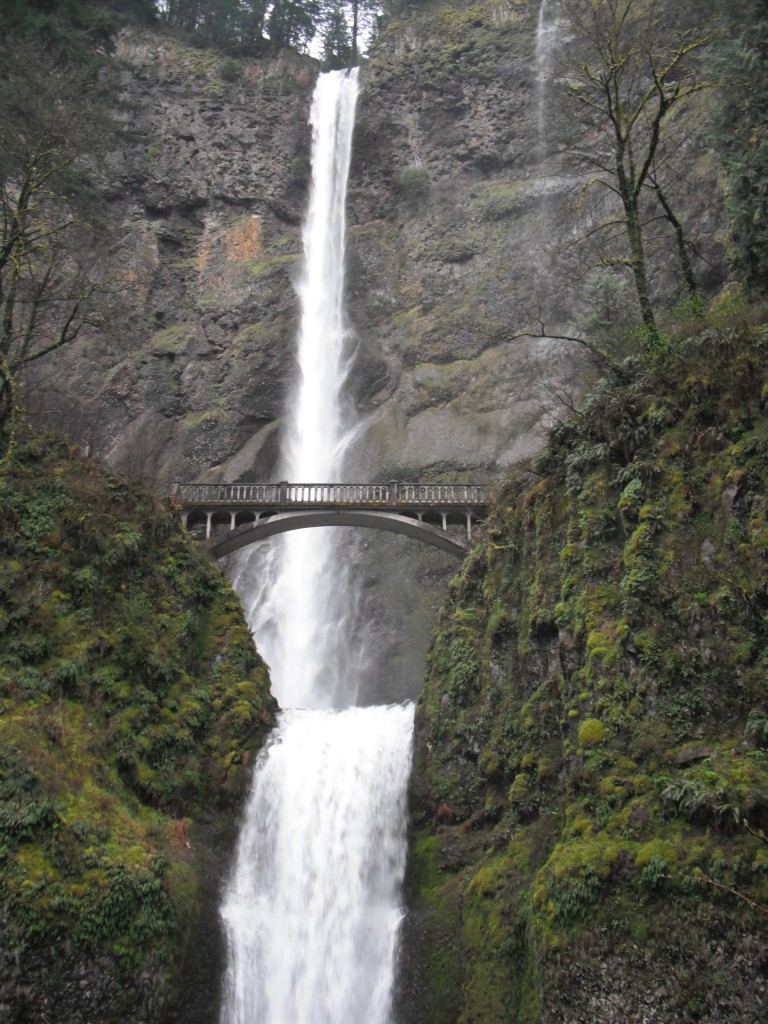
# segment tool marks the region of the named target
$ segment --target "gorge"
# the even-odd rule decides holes
[[[425,0],[386,20],[359,72],[318,76],[318,62],[297,52],[230,57],[166,29],[128,24],[116,37],[116,115],[125,128],[96,167],[108,243],[99,253],[106,289],[75,341],[30,365],[25,391],[35,423],[66,432],[78,448],[23,432],[0,475],[0,692],[0,1010],[14,1022],[201,1024],[375,1022],[379,1024],[624,1024],[627,1020],[760,1024],[767,1002],[766,517],[768,422],[761,202],[762,92],[748,85],[765,54],[765,20],[755,0],[712,6],[626,0],[627,11],[665,24],[661,47],[695,43],[694,54],[663,95],[697,82],[639,188],[647,285],[657,322],[642,322],[609,121],[588,103],[593,54],[580,12],[616,10],[615,0],[520,0],[447,4]],[[162,499],[173,480],[225,483],[286,480],[471,481],[494,486],[496,505],[465,563],[401,537],[318,529],[289,533],[222,562],[241,600],[195,552]],[[337,163],[320,142],[334,136],[347,155]],[[128,477],[101,476],[103,461]]]

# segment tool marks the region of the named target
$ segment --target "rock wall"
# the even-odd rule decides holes
[[[295,310],[290,278],[300,258],[299,226],[305,194],[308,153],[307,112],[315,75],[314,62],[289,53],[272,60],[243,65],[236,81],[225,81],[226,66],[215,53],[187,48],[167,37],[128,31],[120,38],[116,57],[122,62],[124,149],[113,154],[105,173],[113,242],[102,305],[107,331],[85,335],[47,370],[44,414],[115,466],[146,479],[193,478],[228,459],[241,458],[228,468],[231,476],[268,474],[274,461],[274,434],[290,379]]]
[[[583,171],[565,152],[566,131],[557,82],[545,84],[537,41],[538,2],[490,2],[473,5],[431,5],[383,31],[364,70],[350,185],[348,289],[354,348],[353,392],[365,420],[350,457],[351,475],[384,478],[442,474],[491,477],[539,448],[543,431],[590,375],[589,360],[569,343],[516,337],[525,323],[540,315],[554,331],[566,325],[577,303],[571,276],[583,276],[566,246],[583,227],[576,202]],[[211,52],[186,48],[174,39],[131,30],[118,43],[128,135],[104,172],[114,240],[103,305],[106,332],[92,333],[44,369],[45,387],[35,402],[45,415],[116,466],[148,478],[264,479],[275,475],[279,424],[294,372],[292,356],[297,312],[292,282],[301,262],[300,222],[306,199],[310,140],[306,122],[317,63],[293,54],[233,66]],[[720,279],[719,208],[710,188],[700,190],[686,218],[702,220],[710,287]],[[694,177],[711,182],[712,158],[695,145],[689,159]]]
[[[568,245],[584,227],[584,211],[576,206],[585,171],[568,151],[569,131],[557,79],[546,79],[538,30],[539,2],[489,0],[472,6],[431,4],[383,31],[364,70],[350,186],[348,290],[354,349],[352,387],[364,421],[350,458],[349,473],[369,477],[440,475],[493,476],[539,448],[543,429],[563,410],[558,396],[576,394],[591,371],[586,355],[568,343],[516,337],[525,324],[540,316],[554,332],[566,325],[578,303],[572,282],[585,275]],[[103,310],[107,331],[90,333],[43,370],[45,387],[35,403],[48,418],[119,468],[147,478],[265,479],[276,473],[277,432],[294,372],[292,356],[297,312],[292,282],[301,262],[300,222],[306,199],[310,140],[306,119],[318,64],[294,53],[233,66],[212,52],[188,48],[171,38],[130,29],[118,41],[127,136],[104,170],[113,237]],[[713,160],[697,142],[686,156],[691,174],[709,187],[694,190],[685,218],[699,224],[709,288],[721,280],[720,204],[712,199]],[[562,21],[552,21],[562,50],[573,44]]]
[[[538,0],[485,0],[477,5],[428,3],[381,34],[363,70],[348,199],[348,290],[353,364],[350,383],[362,423],[348,454],[347,477],[362,479],[497,479],[540,448],[545,431],[595,375],[587,353],[567,342],[519,336],[527,321],[541,319],[552,333],[565,328],[579,307],[584,255],[573,243],[599,211],[584,212],[580,187],[586,172],[567,146],[574,127],[561,103],[562,84],[542,57]],[[126,137],[103,171],[114,240],[102,304],[105,330],[87,334],[45,366],[33,400],[44,417],[115,466],[164,489],[171,480],[267,480],[279,477],[279,427],[293,379],[298,307],[293,282],[301,263],[300,225],[307,198],[310,144],[308,115],[318,62],[293,54],[237,64],[162,35],[130,30],[118,42]],[[416,694],[422,686],[424,645],[453,563],[422,552],[417,544],[365,535],[360,572],[379,582],[364,589],[374,622],[376,662],[405,675],[396,692]],[[693,187],[683,217],[702,240],[697,268],[710,291],[722,278],[722,219],[712,158],[699,139],[686,150]],[[568,27],[554,18],[547,45],[569,49]],[[665,274],[656,285],[668,294],[678,285],[664,260]],[[432,580],[394,587],[391,564],[399,564],[402,580]],[[383,693],[390,681],[377,677],[371,690]]]
[[[678,345],[657,368],[597,388],[577,416],[557,426],[547,453],[509,485],[489,526],[487,541],[469,557],[451,586],[429,654],[427,683],[417,706],[412,803],[412,843],[397,1019],[402,1024],[565,1024],[698,1021],[704,1024],[758,1024],[767,1018],[766,857],[768,720],[765,713],[767,448],[766,367],[759,323],[735,330],[726,322]]]

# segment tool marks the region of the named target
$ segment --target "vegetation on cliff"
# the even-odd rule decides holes
[[[0,72],[0,390],[0,460],[12,446],[21,405],[20,388],[26,369],[39,360],[56,359],[62,348],[74,342],[84,327],[102,323],[103,312],[98,302],[108,290],[102,265],[105,258],[104,200],[100,193],[96,166],[110,140],[115,139],[115,126],[110,107],[108,81],[97,83],[90,67],[54,64],[49,52],[17,43],[8,52]]]
[[[768,727],[765,685],[768,649],[768,329],[759,325],[760,314],[719,310],[708,330],[677,342],[655,365],[626,364],[623,379],[607,380],[552,433],[548,449],[535,465],[508,482],[483,542],[454,580],[429,657],[429,681],[419,704],[412,875],[413,909],[405,940],[426,968],[426,994],[409,1020],[470,1023],[641,1019],[755,1022],[765,1020],[768,931]]]
[[[199,926],[202,866],[216,833],[231,830],[250,755],[269,723],[273,706],[267,673],[255,651],[235,594],[210,562],[195,552],[172,511],[57,441],[30,438],[20,445],[0,476],[0,636],[0,976],[0,1003],[5,1019],[51,1021],[156,1020],[178,986],[184,958]]]

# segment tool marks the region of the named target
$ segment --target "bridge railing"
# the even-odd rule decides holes
[[[461,484],[435,484],[399,483],[395,485],[396,491],[394,501],[428,505],[448,505],[455,504],[460,505],[489,504],[491,495],[491,488],[485,485]]]
[[[276,484],[175,484],[172,496],[185,504],[227,504],[231,503],[274,504],[280,501],[280,486]]]
[[[262,484],[174,484],[173,497],[184,505],[222,505],[237,504],[262,506],[371,504],[427,506],[468,506],[489,505],[491,497],[491,489],[488,485],[468,484],[429,484],[398,482],[383,484],[330,484],[324,483],[294,484],[285,482]]]

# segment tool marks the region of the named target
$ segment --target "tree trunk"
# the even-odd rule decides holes
[[[622,201],[630,253],[630,263],[646,336],[644,346],[647,351],[653,351],[660,337],[651,300],[647,277],[647,270],[643,242],[638,199],[636,192],[632,187],[623,163],[623,153],[619,151],[617,155],[616,164],[619,193]]]
[[[682,225],[675,216],[668,201],[666,196],[660,186],[655,180],[651,179],[652,186],[668,220],[674,231],[683,278],[694,308],[698,315],[701,315],[701,306],[699,298],[698,289]]]
[[[13,378],[7,359],[0,354],[0,467],[6,460],[13,448],[15,429],[14,415],[15,409],[15,390]]]

